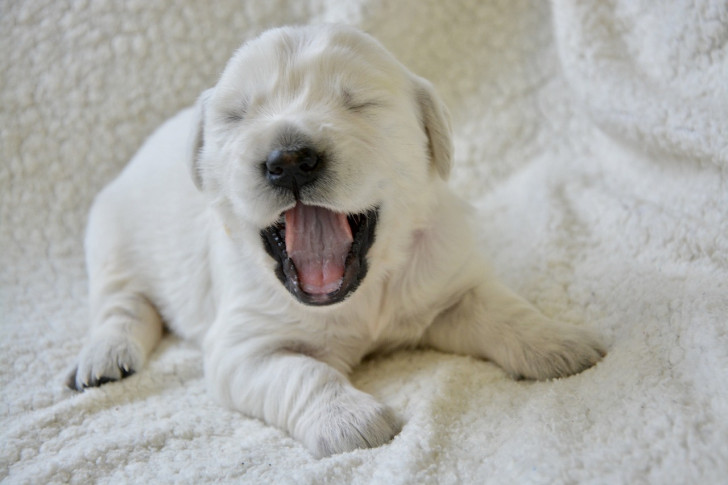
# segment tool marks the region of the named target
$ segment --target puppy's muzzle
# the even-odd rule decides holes
[[[331,178],[325,167],[329,161],[324,151],[318,150],[315,143],[295,128],[286,126],[279,133],[262,167],[263,174],[268,184],[277,191],[285,192],[285,200],[288,205],[291,194],[295,200],[294,206],[283,211],[275,223],[261,230],[262,241],[266,251],[277,263],[275,274],[287,290],[301,303],[316,306],[329,305],[343,301],[359,287],[368,270],[367,254],[374,241],[379,209],[366,208],[362,213],[344,213],[319,205],[321,197],[317,192],[317,184],[325,185]]]
[[[298,198],[299,189],[316,181],[322,172],[322,157],[316,150],[307,146],[294,149],[277,149],[270,152],[265,163],[265,176],[268,182],[275,186],[290,190]]]

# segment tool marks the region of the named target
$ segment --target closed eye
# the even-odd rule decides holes
[[[359,100],[355,99],[351,92],[347,90],[343,90],[342,95],[343,102],[346,109],[350,111],[359,113],[366,110],[370,108],[375,108],[380,106],[379,102],[366,100],[368,101]]]
[[[248,105],[247,101],[239,103],[237,106],[231,106],[224,114],[224,121],[228,123],[233,124],[244,120],[247,114],[248,109]]]
[[[354,112],[361,112],[369,108],[374,108],[379,106],[379,103],[371,101],[369,102],[354,103],[347,105],[347,109]]]
[[[228,123],[236,123],[241,121],[244,119],[245,115],[244,113],[236,112],[230,112],[225,114],[225,121]]]

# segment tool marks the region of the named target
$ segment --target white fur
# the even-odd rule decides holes
[[[202,342],[210,390],[225,404],[290,432],[318,456],[386,443],[402,426],[392,409],[354,388],[345,376],[366,354],[398,347],[423,345],[493,360],[514,376],[541,379],[571,375],[596,363],[604,353],[598,338],[586,329],[553,322],[494,280],[475,249],[467,207],[446,185],[452,151],[448,114],[428,83],[410,73],[369,36],[347,28],[331,26],[275,29],[242,47],[231,60],[216,87],[204,93],[195,108],[184,111],[163,125],[146,143],[120,176],[98,195],[91,212],[86,243],[93,327],[70,383],[78,388],[100,384],[140,369],[146,356],[160,340],[163,322],[177,334]],[[354,214],[379,206],[376,240],[368,254],[369,272],[359,288],[342,303],[321,307],[306,306],[295,300],[274,276],[274,262],[261,245],[260,230],[276,221],[290,203],[269,187],[259,170],[276,133],[283,125],[293,126],[334,150],[338,156],[328,168],[336,181],[302,196],[304,202]]]

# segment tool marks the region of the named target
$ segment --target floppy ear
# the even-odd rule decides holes
[[[192,178],[198,189],[202,190],[203,182],[199,166],[199,162],[204,146],[204,123],[206,106],[212,94],[214,88],[210,88],[202,93],[199,97],[193,109],[193,120],[190,137],[188,160],[188,166]]]
[[[436,93],[432,85],[425,79],[412,75],[414,86],[414,92],[420,111],[420,116],[424,130],[428,138],[428,145],[432,167],[442,179],[447,180],[453,163],[453,147],[451,135],[452,132],[450,118],[447,108]]]

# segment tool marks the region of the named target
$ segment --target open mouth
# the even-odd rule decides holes
[[[374,241],[378,211],[373,210],[360,214],[341,214],[322,207],[306,205],[298,201],[293,208],[284,212],[276,223],[262,230],[261,234],[266,250],[278,263],[276,270],[277,277],[294,297],[304,304],[323,306],[342,301],[357,288],[367,273],[367,253]]]

